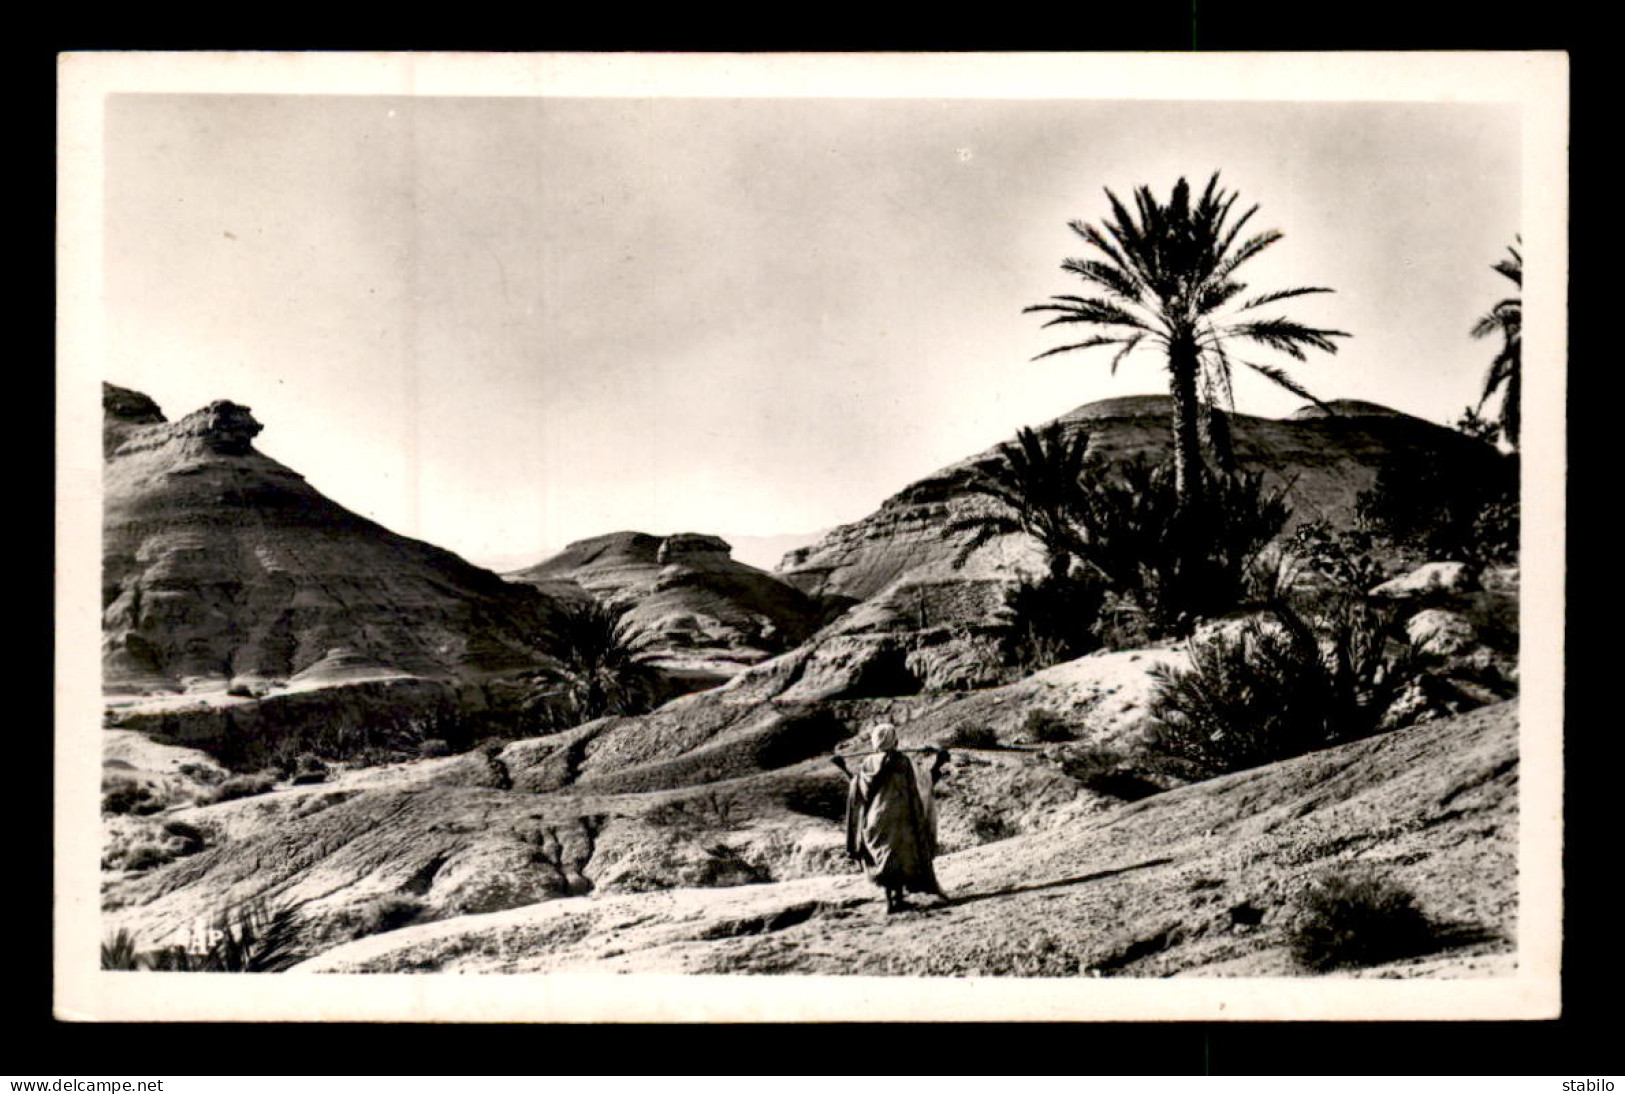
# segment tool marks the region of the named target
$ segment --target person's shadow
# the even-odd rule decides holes
[[[957,907],[980,901],[1064,887],[1091,882],[1135,871],[1173,863],[1173,858],[1163,857],[1125,866],[1079,876],[1024,886],[1020,886],[991,892],[952,897],[944,904],[933,906],[937,908]]]

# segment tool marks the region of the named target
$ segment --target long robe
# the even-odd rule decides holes
[[[932,865],[937,848],[936,814],[930,769],[922,770],[910,756],[899,751],[888,751],[865,758],[849,782],[846,815],[847,853],[862,862],[869,877],[876,885],[921,893],[941,893]]]

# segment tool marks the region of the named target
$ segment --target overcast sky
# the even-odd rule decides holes
[[[1255,289],[1325,284],[1337,293],[1286,303],[1284,314],[1353,332],[1339,354],[1300,364],[1269,355],[1323,398],[1365,398],[1448,424],[1475,398],[1494,349],[1467,330],[1511,286],[1490,269],[1519,230],[1519,117],[1514,107],[1468,104],[1129,102],[1046,100],[642,99],[115,95],[106,108],[104,262],[108,381],[149,393],[172,420],[220,397],[249,405],[266,430],[256,443],[345,507],[484,564],[508,568],[590,535],[625,529],[759,535],[808,532],[859,518],[908,482],[1088,401],[1167,389],[1160,361],[1145,352],[1109,375],[1110,349],[1029,362],[1060,337],[1022,307],[1080,287],[1058,264],[1085,249],[1066,221],[1102,219],[1106,186],[1122,194],[1145,182],[1164,195],[1181,173],[1199,185],[1214,170],[1286,238],[1243,269]],[[1238,410],[1277,417],[1302,400],[1241,378]]]

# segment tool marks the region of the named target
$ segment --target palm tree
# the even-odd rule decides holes
[[[1290,288],[1253,296],[1226,310],[1248,287],[1232,276],[1240,266],[1283,237],[1276,229],[1241,238],[1242,229],[1259,208],[1255,205],[1232,222],[1230,216],[1237,194],[1220,190],[1216,171],[1193,206],[1190,186],[1182,176],[1165,205],[1144,185],[1135,191],[1136,211],[1131,213],[1110,189],[1105,192],[1112,210],[1102,229],[1075,220],[1069,226],[1104,258],[1067,258],[1060,268],[1083,279],[1097,296],[1059,295],[1023,311],[1058,313],[1043,325],[1080,324],[1099,331],[1084,340],[1052,348],[1037,357],[1107,345],[1120,346],[1111,363],[1113,374],[1123,359],[1140,346],[1155,347],[1165,356],[1172,394],[1176,492],[1182,506],[1198,493],[1203,470],[1200,443],[1201,420],[1208,409],[1232,405],[1231,376],[1234,363],[1250,368],[1297,395],[1319,402],[1279,367],[1232,357],[1231,345],[1250,342],[1303,361],[1308,348],[1336,353],[1335,337],[1350,337],[1346,332],[1311,327],[1286,318],[1241,318],[1241,314],[1290,298],[1334,291],[1323,287]]]
[[[644,660],[652,635],[639,630],[627,616],[628,608],[594,600],[565,604],[557,621],[552,646],[557,662],[535,674],[524,706],[528,709],[545,706],[564,715],[572,725],[612,714],[620,715],[640,713],[648,709],[657,694],[658,672]]]
[[[1053,422],[1036,431],[1029,428],[1018,429],[1015,441],[999,444],[994,462],[976,466],[963,490],[993,502],[993,507],[962,515],[949,523],[947,533],[972,532],[954,557],[954,566],[961,566],[972,552],[999,535],[1028,534],[1043,547],[1052,575],[1065,576],[1074,558],[1082,558],[1084,544],[1080,536],[1081,494],[1079,483],[1086,467],[1087,433],[1067,434],[1060,422]]]
[[[1476,322],[1471,331],[1473,338],[1481,338],[1499,332],[1502,337],[1502,346],[1487,375],[1482,397],[1476,409],[1481,411],[1486,402],[1499,390],[1504,389],[1500,418],[1502,433],[1514,449],[1518,449],[1520,421],[1521,375],[1521,296],[1514,296],[1502,300]],[[1516,246],[1508,246],[1511,257],[1495,263],[1492,268],[1510,280],[1522,290],[1522,262],[1520,253]],[[1521,247],[1521,235],[1514,238]]]

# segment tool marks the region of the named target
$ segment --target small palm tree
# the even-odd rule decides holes
[[[1502,299],[1488,313],[1477,320],[1471,331],[1473,338],[1482,338],[1498,332],[1502,338],[1501,349],[1491,365],[1477,410],[1481,410],[1498,390],[1504,390],[1500,416],[1501,432],[1515,450],[1519,444],[1521,384],[1521,295]],[[1509,246],[1510,258],[1495,263],[1492,268],[1510,280],[1522,290],[1522,259],[1517,246]],[[1516,243],[1521,247],[1521,236],[1516,236]]]
[[[639,630],[627,616],[628,608],[593,600],[566,605],[556,625],[555,664],[536,674],[524,705],[530,710],[542,705],[563,715],[573,725],[607,715],[637,714],[649,709],[657,693],[658,672],[645,661],[652,636]]]
[[[1079,484],[1087,465],[1088,433],[1077,432],[1069,437],[1060,422],[1053,422],[1036,431],[1029,428],[1019,429],[1015,441],[999,444],[994,462],[978,465],[963,490],[991,502],[993,506],[959,516],[948,525],[948,534],[971,531],[955,556],[953,565],[961,567],[970,554],[995,537],[1013,534],[1028,534],[1043,547],[1051,574],[1065,576],[1074,558],[1082,558],[1083,548],[1079,523],[1082,498]]]
[[[1243,319],[1241,314],[1290,298],[1334,291],[1323,287],[1295,287],[1240,299],[1249,286],[1233,277],[1238,268],[1283,237],[1274,229],[1242,238],[1241,231],[1257,210],[1257,204],[1231,221],[1236,194],[1219,189],[1217,171],[1193,205],[1190,185],[1181,177],[1164,204],[1144,185],[1135,191],[1136,210],[1132,212],[1108,189],[1106,193],[1112,212],[1100,228],[1074,220],[1069,226],[1104,258],[1066,258],[1061,268],[1083,279],[1096,296],[1058,295],[1023,311],[1057,313],[1043,325],[1079,324],[1099,332],[1081,341],[1055,347],[1033,358],[1107,345],[1120,347],[1111,364],[1113,373],[1125,357],[1141,346],[1154,347],[1166,358],[1173,404],[1176,492],[1183,505],[1198,494],[1203,471],[1200,440],[1204,407],[1232,406],[1232,365],[1244,365],[1299,396],[1319,402],[1279,367],[1234,357],[1231,346],[1249,342],[1303,361],[1306,348],[1336,353],[1334,338],[1350,336],[1345,332],[1311,327],[1284,317]]]

